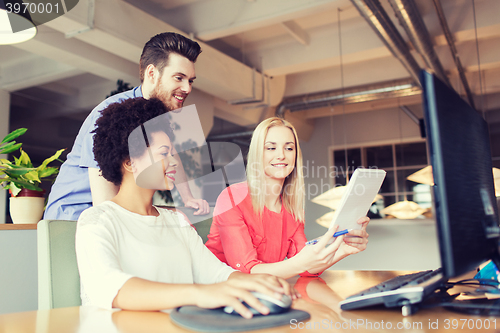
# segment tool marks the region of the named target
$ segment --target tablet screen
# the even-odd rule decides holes
[[[385,170],[377,169],[367,169],[357,168],[354,172],[349,182],[346,186],[346,189],[338,207],[334,214],[330,225],[330,229],[336,225],[340,226],[338,230],[351,229],[361,229],[361,225],[357,224],[357,220],[366,215],[374,200],[379,191],[386,174]]]

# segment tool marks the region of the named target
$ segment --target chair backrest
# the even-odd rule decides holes
[[[213,207],[210,208],[210,213],[206,215],[194,215],[194,210],[189,208],[181,207],[177,207],[176,210],[182,211],[186,216],[189,221],[195,228],[197,232],[203,240],[203,243],[206,243],[208,239],[208,235],[210,231],[211,226],[213,217]]]
[[[80,292],[80,281],[76,258],[75,245],[76,221],[50,220],[43,220],[38,223],[37,230],[38,268],[38,310],[81,305]]]
[[[203,241],[203,243],[206,243],[208,239],[208,234],[209,234],[212,222],[212,218],[209,218],[205,220],[197,223],[193,226],[195,227],[198,234],[199,234]]]

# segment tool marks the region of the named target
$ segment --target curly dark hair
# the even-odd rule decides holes
[[[167,66],[170,53],[176,53],[188,59],[194,63],[201,52],[201,46],[196,42],[179,34],[171,32],[164,32],[166,33],[161,33],[154,36],[145,44],[140,59],[140,79],[143,83],[145,69],[149,64],[153,64],[157,68],[160,73],[163,73],[164,66]]]
[[[102,110],[102,115],[96,120],[96,128],[91,132],[95,134],[93,138],[94,143],[93,148],[94,157],[101,171],[103,177],[117,186],[121,185],[123,179],[123,175],[121,169],[123,162],[130,158],[142,156],[149,145],[152,133],[162,131],[172,138],[172,130],[170,123],[166,117],[167,109],[163,102],[155,98],[149,99],[138,97],[111,104]],[[146,133],[145,126],[147,129],[147,138],[143,135]]]

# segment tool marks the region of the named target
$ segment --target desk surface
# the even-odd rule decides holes
[[[0,224],[0,230],[36,230],[37,228],[37,224]]]
[[[294,308],[308,311],[312,318],[306,322],[293,323],[289,325],[253,332],[295,332],[300,328],[308,332],[338,331],[343,332],[378,332],[385,331],[428,332],[492,332],[500,330],[500,319],[459,314],[440,308],[424,309],[409,317],[402,317],[400,309],[388,309],[381,307],[352,311],[341,311],[337,303],[344,298],[366,288],[405,272],[349,271],[326,271],[320,278],[295,278],[290,280],[303,295],[302,299],[296,300],[293,305]],[[176,326],[170,319],[167,313],[157,312],[111,311],[87,307],[64,308],[0,315],[0,333],[19,332],[53,333],[66,332],[90,333],[101,332],[113,333],[118,332],[132,333],[139,332],[192,332]]]

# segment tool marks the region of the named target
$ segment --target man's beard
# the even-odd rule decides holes
[[[165,106],[167,107],[168,111],[172,111],[176,109],[171,103],[170,100],[173,96],[171,92],[163,90],[162,88],[161,81],[161,77],[160,80],[156,86],[153,90],[150,96],[152,98],[156,98],[162,101]]]

